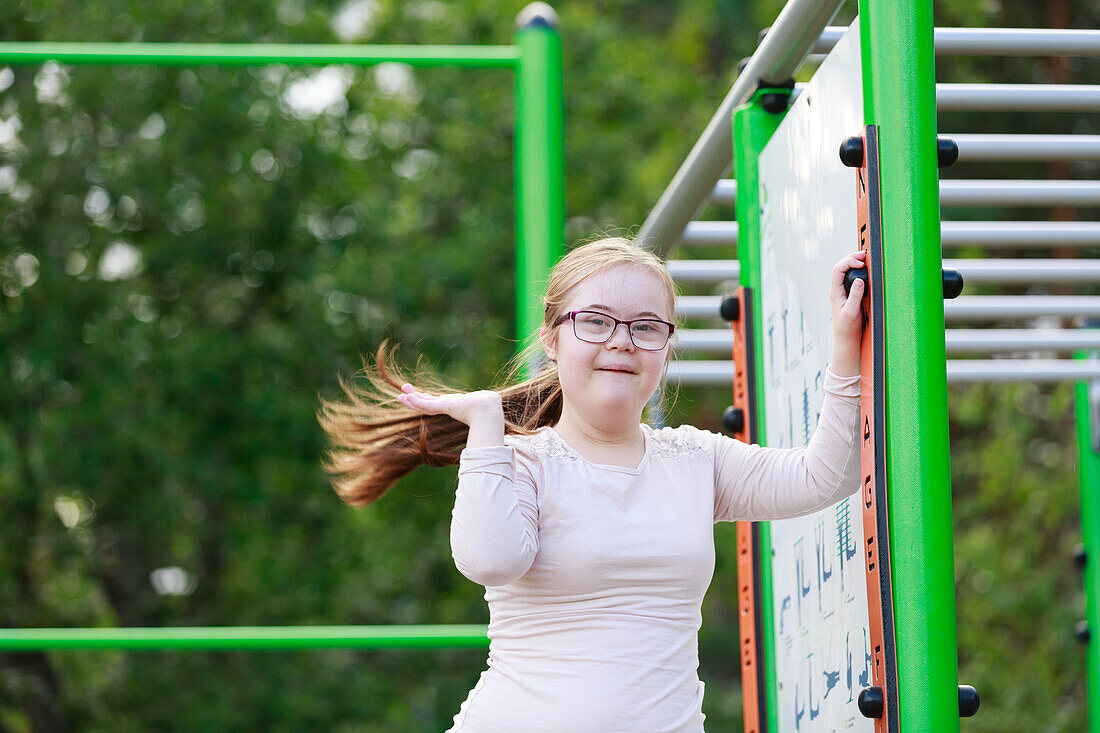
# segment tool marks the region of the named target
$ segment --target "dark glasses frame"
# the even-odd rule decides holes
[[[635,348],[647,351],[660,351],[668,345],[675,330],[675,325],[658,318],[649,317],[623,320],[600,311],[588,310],[574,310],[561,315],[551,326],[556,327],[568,320],[572,320],[574,333],[578,339],[587,343],[605,343],[613,337],[619,325],[623,324],[627,326],[628,337]],[[579,335],[576,330],[576,316],[584,313],[597,315],[607,318],[614,323],[606,338],[600,341],[592,341]],[[669,330],[664,344],[657,348],[651,348],[640,345],[634,340],[631,325],[637,322],[656,322],[666,325]]]

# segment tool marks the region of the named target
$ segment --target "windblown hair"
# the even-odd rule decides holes
[[[398,403],[403,383],[412,383],[419,389],[441,394],[457,391],[425,375],[407,375],[395,361],[392,348],[383,342],[372,363],[365,363],[361,372],[366,384],[338,380],[346,401],[321,400],[318,418],[331,443],[323,468],[330,474],[336,494],[345,502],[358,507],[374,502],[402,477],[421,464],[432,466],[456,465],[469,433],[468,426],[446,415],[423,415]],[[672,314],[676,287],[660,258],[623,237],[596,240],[573,249],[551,270],[545,295],[543,327],[549,328],[562,313],[572,289],[591,275],[619,266],[641,267],[655,274],[666,287],[668,312]],[[527,435],[544,426],[554,425],[562,415],[563,399],[556,365],[546,361],[534,376],[518,382],[520,373],[543,352],[537,341],[512,360],[503,386],[494,388],[502,397],[506,434]]]

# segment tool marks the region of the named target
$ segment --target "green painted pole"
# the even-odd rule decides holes
[[[65,649],[102,650],[276,650],[334,648],[440,648],[483,647],[488,645],[487,627],[483,625],[426,625],[394,626],[175,627],[155,628],[74,628],[0,629],[0,651],[33,651]]]
[[[1092,634],[1100,634],[1100,598],[1097,594],[1100,589],[1100,441],[1100,404],[1090,398],[1090,382],[1081,382],[1076,385],[1076,416],[1079,456],[1080,491],[1082,536],[1086,557],[1083,573],[1086,603],[1086,624]],[[1086,672],[1090,733],[1100,733],[1100,637],[1090,637],[1086,650]],[[1090,358],[1089,354],[1077,354],[1075,358]]]
[[[789,89],[766,89],[759,91],[744,105],[735,110],[733,117],[734,172],[737,183],[736,216],[738,223],[738,253],[741,285],[751,288],[753,294],[752,311],[756,314],[763,314],[760,261],[760,214],[758,157],[784,117],[786,110],[775,113],[767,111],[761,103],[761,97],[767,94],[790,96]],[[776,675],[774,610],[771,601],[774,597],[770,564],[762,560],[771,556],[770,524],[760,523],[759,551],[761,566],[761,590],[763,615],[764,657],[762,661],[765,678],[768,731],[778,730],[777,710],[774,703],[778,689]],[[760,444],[765,444],[765,425],[763,364],[758,356],[763,354],[763,328],[756,327],[754,334],[754,348],[756,355],[756,431]]]
[[[932,0],[863,0],[859,1],[865,122],[879,125],[886,344],[887,486],[899,699],[899,730],[903,733],[959,731],[957,645],[946,380],[946,364],[936,137],[936,114]]]
[[[531,3],[518,15],[515,42],[521,53],[516,79],[516,236],[517,338],[522,348],[536,336],[543,317],[540,299],[550,269],[563,252],[565,215],[564,206],[564,117],[562,51],[556,14],[546,3]]]
[[[472,68],[513,68],[519,63],[520,51],[513,46],[367,45],[339,44],[273,44],[117,43],[0,42],[0,63],[39,63],[50,60],[71,64],[101,64],[196,65],[251,66],[278,63],[294,65],[348,64],[365,66],[388,62],[398,62],[416,66],[452,66]]]

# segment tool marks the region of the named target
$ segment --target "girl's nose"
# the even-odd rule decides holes
[[[629,325],[624,323],[616,323],[610,338],[605,342],[609,347],[613,346],[630,350],[634,350],[635,346],[630,335]],[[623,327],[620,333],[620,326]]]

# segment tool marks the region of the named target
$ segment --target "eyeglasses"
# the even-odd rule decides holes
[[[673,324],[657,319],[647,318],[624,320],[596,311],[581,310],[567,312],[553,323],[554,328],[567,320],[572,320],[574,333],[577,338],[588,343],[604,343],[611,339],[615,331],[620,324],[626,325],[630,339],[636,348],[649,351],[658,351],[664,348],[675,329]]]

